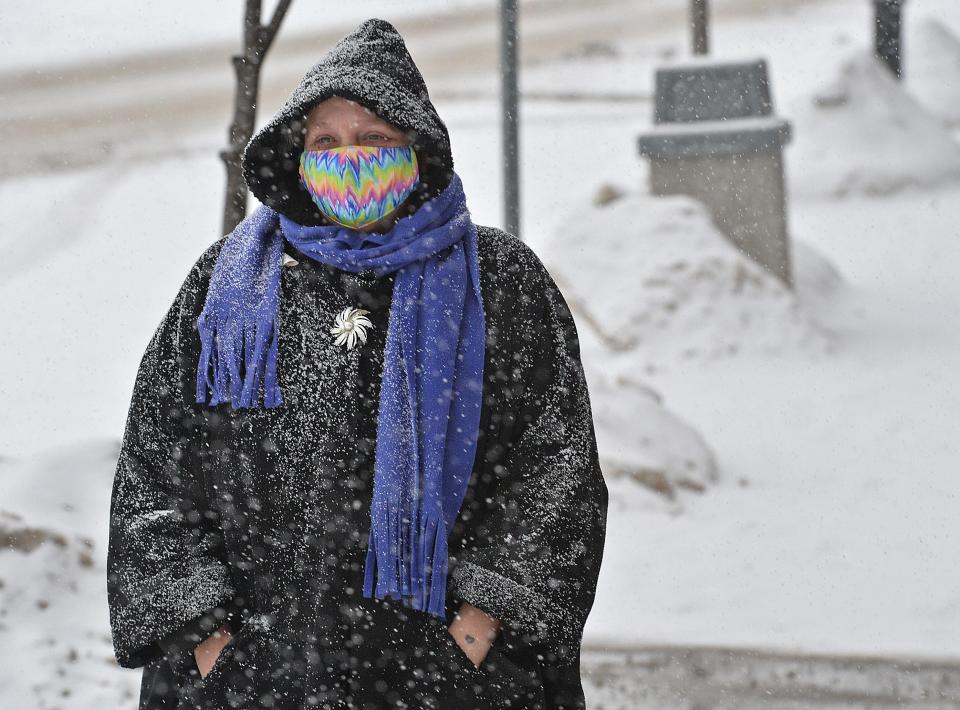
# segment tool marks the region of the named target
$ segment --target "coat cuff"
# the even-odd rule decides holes
[[[120,666],[126,668],[137,668],[161,655],[156,641],[178,630],[185,624],[219,605],[226,605],[236,594],[225,566],[218,561],[212,561],[195,567],[175,569],[130,589],[119,589],[114,592],[118,601],[111,606],[111,622],[114,639],[115,655]]]
[[[572,622],[568,615],[553,606],[548,599],[534,590],[499,573],[468,561],[458,562],[451,572],[448,579],[450,593],[495,617],[505,626],[522,637],[531,645],[550,646],[554,640],[558,639]]]

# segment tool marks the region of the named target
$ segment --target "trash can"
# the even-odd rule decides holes
[[[791,287],[792,279],[788,237],[782,149],[791,139],[790,123],[774,116],[765,59],[742,62],[693,61],[657,69],[654,127],[639,138],[639,153],[650,161],[650,190],[655,195],[686,194],[706,204],[720,230],[744,253]]]

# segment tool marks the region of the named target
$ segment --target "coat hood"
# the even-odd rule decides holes
[[[243,175],[249,189],[262,203],[302,224],[322,224],[323,217],[300,182],[298,173],[300,156],[303,149],[306,115],[314,104],[336,95],[355,101],[410,135],[420,165],[421,179],[419,189],[408,199],[417,205],[441,192],[452,178],[453,164],[448,131],[431,101],[423,78],[398,31],[389,22],[379,19],[368,19],[340,41],[314,66],[308,71],[282,107],[267,124],[256,133],[245,148],[242,159]]]

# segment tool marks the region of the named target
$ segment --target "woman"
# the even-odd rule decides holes
[[[107,585],[114,645],[120,666],[145,668],[139,708],[583,708],[579,663],[582,629],[593,602],[604,540],[607,502],[573,320],[555,284],[533,252],[510,234],[472,223],[453,164],[448,133],[399,34],[387,21],[367,20],[312,68],[279,113],[249,142],[244,154],[244,179],[262,206],[200,256],[146,350],[137,377],[114,481]]]

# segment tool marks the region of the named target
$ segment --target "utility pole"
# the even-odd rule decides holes
[[[883,61],[898,80],[902,77],[902,10],[906,0],[873,0],[875,13],[874,24],[874,51],[876,56]]]
[[[706,55],[709,51],[709,19],[708,0],[691,0],[692,52],[697,55]]]
[[[501,96],[503,154],[504,230],[520,238],[519,126],[518,53],[518,11],[517,0],[501,0],[501,29],[500,52]]]

